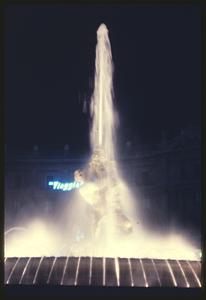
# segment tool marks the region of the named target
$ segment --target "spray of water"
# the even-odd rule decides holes
[[[84,170],[75,172],[75,180],[84,184],[75,193],[74,199],[63,209],[62,214],[49,220],[39,218],[31,220],[29,224],[22,223],[18,226],[26,227],[27,231],[16,231],[6,235],[5,248],[5,256],[38,256],[47,255],[62,256],[60,255],[115,257],[163,258],[168,259],[199,259],[193,246],[180,235],[172,233],[166,237],[146,231],[138,212],[136,204],[139,200],[137,195],[134,196],[123,180],[116,159],[115,137],[116,115],[113,104],[113,68],[111,47],[107,28],[103,23],[97,30],[97,39],[95,69],[95,84],[91,102],[91,110],[92,120],[90,136],[92,154],[90,160]]]
[[[96,218],[96,223],[95,236],[104,242],[101,248],[104,255],[108,255],[118,235],[131,233],[133,227],[130,218],[125,214],[131,214],[133,210],[129,194],[126,190],[126,186],[120,176],[116,159],[115,136],[116,122],[116,113],[113,104],[113,68],[111,47],[107,28],[105,24],[101,24],[97,31],[96,61],[95,62],[95,79],[94,90],[91,102],[91,106],[92,124],[90,138],[92,153],[92,157],[89,164],[88,172],[84,179],[85,183],[84,187],[80,188],[80,192],[87,202],[90,202],[94,214],[100,213]]]
[[[114,113],[113,100],[113,85],[112,81],[113,69],[111,47],[108,35],[108,31],[106,26],[103,23],[99,28],[97,32],[96,60],[95,65],[95,82],[93,95],[91,101],[91,112],[93,119],[91,133],[91,145],[93,153],[97,148],[102,148],[107,159],[115,159],[115,145],[114,141],[115,133],[115,124],[116,122]]]

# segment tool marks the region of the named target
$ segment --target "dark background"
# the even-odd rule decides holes
[[[182,128],[189,127],[200,128],[201,120],[201,16],[200,7],[193,5],[102,5],[95,4],[87,5],[80,4],[56,5],[28,5],[9,5],[5,8],[4,31],[4,64],[5,132],[5,144],[12,149],[31,149],[33,144],[38,144],[41,149],[52,149],[62,147],[65,143],[69,144],[73,153],[86,153],[89,148],[89,112],[82,113],[84,93],[89,101],[92,91],[88,81],[94,77],[96,34],[97,27],[103,22],[108,26],[111,43],[115,70],[114,79],[115,104],[120,115],[119,138],[120,144],[124,145],[129,139],[133,143],[155,143],[160,139],[161,131],[166,130],[167,134],[174,134]]]

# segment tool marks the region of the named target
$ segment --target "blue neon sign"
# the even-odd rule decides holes
[[[63,182],[65,183],[58,181],[49,181],[48,184],[48,186],[52,186],[53,190],[70,191],[73,189],[76,189],[80,187],[83,183],[76,182],[76,181],[68,183],[69,182]]]

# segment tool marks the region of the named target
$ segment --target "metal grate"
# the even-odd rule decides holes
[[[86,286],[113,286],[146,287],[201,287],[201,264],[197,261],[175,260],[169,260],[122,258],[108,258],[86,257],[9,257],[4,259],[5,269],[5,284],[53,285]]]

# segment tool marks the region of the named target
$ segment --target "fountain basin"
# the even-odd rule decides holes
[[[5,284],[10,285],[54,285],[77,286],[112,286],[116,287],[120,286],[125,287],[171,287],[194,288],[199,288],[202,286],[201,281],[201,265],[200,261],[177,260],[124,258],[82,257],[60,256],[62,257],[5,257]]]

